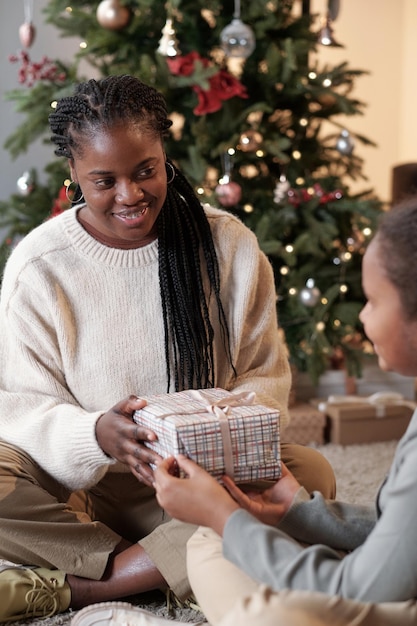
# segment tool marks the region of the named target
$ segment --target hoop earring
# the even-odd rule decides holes
[[[68,201],[73,204],[76,204],[82,201],[84,198],[82,191],[78,184],[74,181],[70,181],[65,187],[65,194]],[[74,195],[72,198],[70,194],[70,189],[73,184],[77,185],[76,186],[74,191]],[[79,198],[75,199],[75,194],[78,189],[80,193],[80,194]]]
[[[169,184],[173,182],[175,178],[176,174],[174,166],[169,162],[167,161],[166,160],[165,164],[167,176],[167,184]]]

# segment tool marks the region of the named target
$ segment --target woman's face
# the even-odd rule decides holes
[[[362,283],[367,302],[360,314],[360,319],[363,324],[367,336],[373,344],[381,369],[388,371],[394,371],[405,376],[417,376],[417,320],[409,320],[403,309],[398,290],[386,275],[383,264],[387,259],[381,260],[379,243],[377,237],[370,244],[364,256],[362,268]]]
[[[81,155],[76,153],[70,163],[71,174],[74,181],[80,185],[86,204],[80,213],[83,219],[105,236],[124,242],[136,243],[140,246],[146,245],[157,237],[155,223],[166,198],[167,180],[165,165],[165,154],[161,141],[148,133],[144,133],[134,124],[126,124],[100,130],[83,140]]]

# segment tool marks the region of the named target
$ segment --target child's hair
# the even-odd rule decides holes
[[[220,272],[211,231],[205,212],[191,185],[173,163],[169,162],[168,180],[175,174],[172,182],[168,184],[166,200],[157,221],[159,254],[159,276],[165,332],[165,350],[167,369],[167,392],[170,387],[170,363],[174,366],[175,390],[191,388],[208,388],[216,385],[213,347],[214,331],[210,318],[208,300],[210,293],[206,296],[201,265],[202,250],[211,291],[216,299],[220,324],[226,355],[234,372],[230,348],[230,340],[227,322],[220,296]],[[168,118],[165,100],[160,92],[131,75],[110,76],[100,80],[90,80],[77,86],[73,97],[65,97],[58,102],[55,112],[50,115],[49,121],[52,134],[51,141],[57,145],[55,154],[69,158],[82,154],[83,147],[91,134],[99,128],[108,128],[121,122],[139,125],[141,129],[154,135],[156,140],[163,141],[172,123]]]
[[[380,259],[387,277],[398,290],[399,294],[406,316],[410,318],[417,318],[417,291],[416,287],[417,281],[417,196],[394,207],[383,215],[374,239],[379,246]]]

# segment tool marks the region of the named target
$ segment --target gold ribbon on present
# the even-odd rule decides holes
[[[246,406],[254,403],[256,395],[254,392],[242,392],[226,396],[214,402],[208,393],[202,390],[189,390],[189,394],[204,405],[206,411],[216,416],[219,422],[222,439],[225,468],[225,474],[234,479],[234,471],[233,452],[228,415],[230,412],[230,408],[238,406]]]
[[[325,412],[328,405],[351,404],[369,404],[376,408],[376,418],[382,418],[386,416],[386,408],[389,406],[404,406],[409,407],[414,410],[417,408],[416,402],[405,399],[399,392],[381,391],[373,394],[367,397],[356,396],[352,395],[330,395],[326,401],[319,404],[318,407],[320,411]]]

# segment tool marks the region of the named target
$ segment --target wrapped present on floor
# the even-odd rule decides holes
[[[148,405],[134,413],[135,422],[151,429],[158,435],[158,441],[145,443],[164,458],[172,455],[183,454],[192,459],[219,480],[225,473],[238,482],[244,482],[264,479],[269,480],[276,480],[281,473],[280,453],[279,411],[256,403],[255,392],[232,393],[219,388],[199,390],[190,390],[161,395],[143,396]]]
[[[281,434],[281,441],[296,443],[302,445],[320,445],[324,443],[324,435],[326,420],[324,413],[309,403],[296,403],[289,407],[290,419],[290,423]]]
[[[327,439],[332,443],[347,445],[352,444],[394,440],[400,439],[406,430],[412,415],[417,405],[414,401],[407,400],[398,392],[377,392],[367,397],[353,395],[341,396],[331,396],[326,400],[313,400],[314,405],[327,416],[328,423],[326,429]]]

